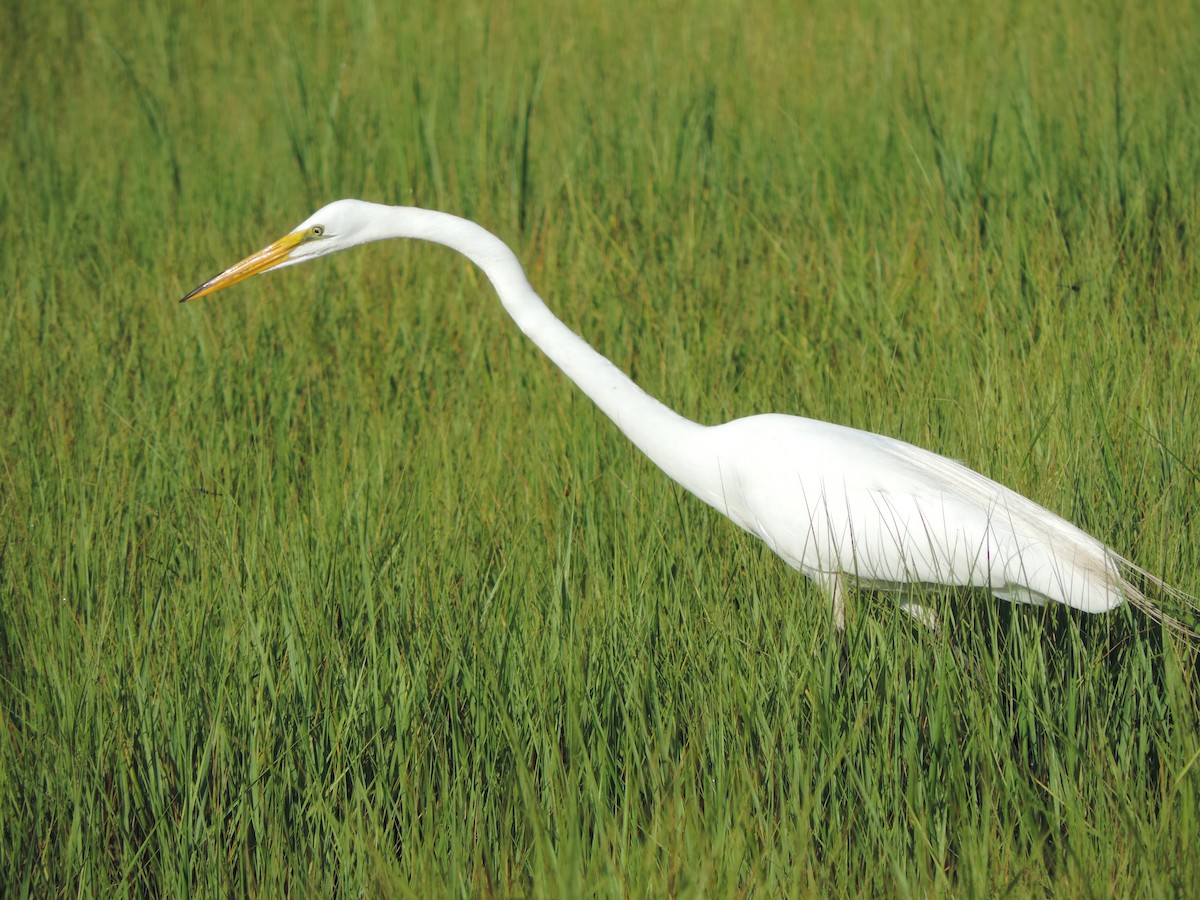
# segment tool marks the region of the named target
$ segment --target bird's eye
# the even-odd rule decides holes
[[[319,225],[313,225],[310,230],[310,234],[314,237],[319,237],[323,236],[325,230],[323,226]]]

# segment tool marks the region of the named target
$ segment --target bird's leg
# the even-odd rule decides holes
[[[816,579],[820,585],[830,597],[833,619],[838,632],[845,631],[845,606],[843,580],[840,573],[823,573]]]
[[[913,602],[906,592],[901,594],[900,609],[931,630],[936,632],[938,625],[937,615],[934,609]]]

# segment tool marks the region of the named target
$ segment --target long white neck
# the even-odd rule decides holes
[[[500,301],[519,327],[617,426],[649,458],[679,484],[708,500],[706,488],[710,488],[713,460],[707,452],[706,427],[686,419],[643,391],[626,375],[559,320],[530,286],[519,260],[503,241],[477,224],[449,214],[412,207],[379,207],[378,232],[370,234],[367,241],[399,237],[425,240],[445,245],[465,255],[483,271],[497,292]]]

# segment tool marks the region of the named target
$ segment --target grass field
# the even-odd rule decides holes
[[[922,631],[882,596],[856,596],[843,642],[816,590],[763,547],[663,478],[512,326],[476,269],[440,247],[383,244],[254,281],[207,302],[178,306],[184,292],[342,195],[436,207],[477,219],[511,242],[553,310],[657,397],[705,423],[766,411],[792,412],[890,434],[958,458],[1066,516],[1186,591],[1200,592],[1200,335],[1196,327],[1200,266],[1200,14],[1176,3],[840,3],[519,3],[137,4],[15,2],[0,10],[0,287],[0,894],[20,895],[723,896],[792,894],[1186,896],[1200,880],[1200,683],[1194,654],[1127,610],[1096,619],[962,595],[934,598],[947,627]]]

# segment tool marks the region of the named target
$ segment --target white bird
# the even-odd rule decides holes
[[[193,290],[181,302],[199,298],[258,274],[303,262],[364,243],[394,238],[417,239],[443,244],[470,258],[487,276],[516,325],[671,479],[763,541],[784,561],[820,585],[829,596],[837,628],[844,628],[844,584],[847,579],[869,588],[900,591],[902,608],[933,626],[933,612],[913,602],[921,588],[934,585],[982,587],[1004,601],[1040,604],[1053,601],[1090,613],[1102,613],[1128,601],[1175,632],[1200,640],[1197,631],[1163,611],[1145,592],[1167,597],[1194,613],[1196,601],[1129,562],[1099,540],[1027,498],[953,460],[890,437],[806,418],[774,414],[752,416],[708,427],[682,417],[647,393],[558,319],[530,286],[519,260],[504,242],[477,224],[446,213],[411,207],[395,207],[347,199],[329,204],[281,238]]]

